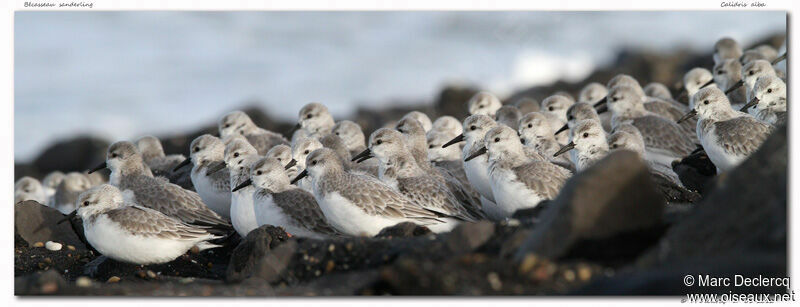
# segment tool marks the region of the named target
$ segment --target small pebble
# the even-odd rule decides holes
[[[33,245],[33,247],[43,247],[44,245],[44,243],[42,242],[35,242]]]
[[[490,284],[491,288],[496,291],[500,291],[502,288],[502,283],[497,273],[493,272],[491,272],[487,275],[487,279]]]
[[[333,252],[335,249],[335,245],[331,244],[330,244],[328,248],[329,253],[330,252]]]
[[[581,266],[578,270],[578,276],[581,281],[588,281],[591,277],[592,274],[591,269],[585,266]]]
[[[330,272],[335,268],[335,264],[333,260],[329,260],[326,265],[326,272]]]
[[[76,249],[75,247],[71,245],[67,245],[67,248],[71,251],[75,251]]]
[[[120,281],[121,280],[120,277],[114,276],[110,277],[107,281],[107,283],[116,283]]]
[[[148,277],[152,279],[155,279],[157,277],[156,273],[150,270],[149,270],[146,272]]]
[[[54,251],[58,251],[62,249],[62,244],[57,242],[49,241],[48,240],[45,244],[45,247],[49,250]]]
[[[209,269],[213,267],[213,265],[210,261],[209,263],[208,261],[207,266]]]
[[[565,279],[570,282],[575,280],[576,276],[575,272],[572,270],[567,269],[563,274]]]
[[[50,294],[54,293],[58,290],[58,286],[56,282],[49,281],[49,282],[44,283],[41,287],[41,289],[42,293],[46,294]]]
[[[520,265],[519,272],[523,274],[530,272],[534,267],[538,261],[537,255],[530,253],[525,256]]]
[[[42,260],[47,264],[52,264],[52,262],[53,262],[51,258],[47,257]]]
[[[78,287],[89,287],[92,285],[92,281],[90,278],[83,276],[77,278],[76,283]]]
[[[190,249],[191,253],[196,254],[200,253],[199,252],[199,248],[196,246],[194,246]]]

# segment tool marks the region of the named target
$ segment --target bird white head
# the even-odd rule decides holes
[[[669,100],[673,99],[672,95],[669,89],[664,84],[656,82],[651,82],[644,87],[644,92],[646,96],[650,97],[654,97],[662,99]]]
[[[41,183],[37,179],[27,176],[26,176],[19,179],[15,184],[14,189],[15,203],[26,200],[34,200],[42,204],[45,202],[46,198],[44,189]]]
[[[142,172],[147,173],[150,171],[145,171],[145,166],[141,155],[133,144],[133,143],[126,141],[119,141],[110,146],[107,151],[106,163],[92,170],[91,172],[107,167],[115,174],[130,174]]]
[[[272,157],[265,157],[254,161],[251,166],[250,171],[250,179],[255,187],[266,189],[272,192],[282,192],[290,187],[290,179],[287,175],[283,163]]]
[[[123,205],[124,201],[123,195],[117,187],[109,184],[102,184],[92,188],[80,194],[76,201],[75,206],[77,209],[77,213],[82,219],[87,220],[93,215],[117,208]]]
[[[226,138],[234,134],[243,134],[252,129],[256,126],[250,117],[246,113],[237,110],[226,114],[219,120],[218,125],[219,132],[222,139]]]
[[[197,166],[202,166],[210,162],[223,160],[224,156],[225,146],[222,141],[218,138],[209,134],[204,134],[194,139],[190,146],[190,159],[192,163]]]
[[[307,156],[316,149],[323,148],[323,146],[319,140],[312,138],[303,138],[296,141],[292,148],[292,156],[297,162],[299,168],[305,168],[305,161],[307,160]]]
[[[455,136],[461,134],[463,131],[461,123],[455,117],[446,115],[438,118],[433,122],[432,126],[431,131],[442,132],[448,134],[452,133]]]
[[[626,131],[616,131],[609,136],[608,141],[609,149],[610,151],[625,150],[629,150],[637,153],[640,157],[644,157],[645,149],[644,141],[641,134],[633,134]]]
[[[158,138],[151,135],[147,135],[138,139],[136,142],[137,149],[142,155],[145,160],[148,160],[153,158],[164,157],[165,155],[162,145]]]
[[[754,96],[757,102],[755,106],[757,110],[769,110],[775,112],[785,112],[787,108],[786,84],[778,77],[774,75],[766,75],[758,78],[754,87]]]
[[[461,155],[461,150],[459,146],[449,146],[445,148],[441,147],[459,134],[453,132],[439,131],[433,129],[426,134],[428,146],[427,152],[429,161],[437,162],[459,160]]]
[[[496,115],[496,122],[502,124],[506,125],[510,127],[515,128],[518,126],[520,118],[523,116],[520,111],[517,107],[510,105],[506,105],[497,110]]]
[[[422,126],[425,132],[426,132],[430,131],[432,127],[432,123],[429,117],[424,113],[417,111],[412,111],[403,116],[404,117],[400,120],[407,118],[411,118],[417,120]]]
[[[714,79],[710,71],[704,68],[697,67],[690,70],[684,75],[683,80],[683,85],[689,97],[693,96],[701,87]]]
[[[619,116],[632,115],[646,111],[643,104],[643,98],[642,93],[634,87],[623,85],[619,85],[612,88],[609,92],[607,100],[608,107],[612,114]]]
[[[769,75],[775,76],[776,73],[770,62],[765,60],[756,60],[745,64],[742,68],[742,75],[744,82],[748,89],[753,89],[757,79],[762,76]]]
[[[578,97],[578,101],[588,103],[592,105],[598,102],[605,97],[608,93],[608,89],[603,85],[597,82],[592,82],[583,87],[579,93]]]
[[[563,95],[553,95],[546,98],[542,101],[542,112],[551,114],[565,122],[567,118],[566,115],[567,109],[575,103]]]
[[[492,118],[486,115],[482,115],[476,114],[468,117],[464,120],[463,127],[463,135],[465,139],[469,142],[482,141],[484,136],[486,132],[498,125]]]
[[[714,73],[714,82],[721,88],[726,90],[742,79],[742,66],[738,59],[725,59],[715,64],[713,71]]]
[[[365,143],[366,138],[364,134],[360,125],[352,121],[346,120],[342,120],[335,124],[331,132],[340,137],[344,142],[347,147],[350,151],[362,150]]]
[[[546,115],[540,112],[532,112],[523,116],[518,127],[518,131],[527,144],[538,138],[552,138],[555,132],[554,128],[550,126],[550,123]]]
[[[489,156],[489,161],[495,161],[504,160],[518,162],[516,164],[526,161],[524,149],[516,130],[504,125],[498,125],[487,132],[484,139],[484,145]]]
[[[496,112],[502,105],[501,101],[494,95],[490,93],[485,91],[481,91],[474,95],[468,102],[468,110],[471,115],[475,115],[478,114],[483,115],[494,116]]]
[[[306,174],[314,178],[318,178],[327,174],[335,172],[344,172],[344,168],[335,152],[327,148],[320,148],[311,152],[306,159],[305,163],[306,167],[304,172],[300,175]]]
[[[516,100],[514,104],[520,111],[523,115],[532,112],[538,112],[541,108],[541,104],[535,99],[531,97],[525,96]]]
[[[326,106],[320,103],[313,102],[305,105],[299,112],[298,119],[298,123],[301,128],[312,134],[329,132],[335,124],[333,117]]]
[[[694,108],[690,113],[696,113],[702,119],[726,120],[733,116],[734,111],[731,108],[730,102],[724,92],[718,88],[711,87],[702,89],[699,91],[692,97]]]
[[[268,158],[272,158],[276,159],[279,163],[285,167],[292,159],[292,153],[291,149],[288,145],[282,144],[274,146],[264,155]]]
[[[742,49],[739,45],[737,41],[729,37],[724,37],[717,41],[714,46],[714,53],[713,57],[716,64],[722,61],[727,59],[731,59],[738,60],[742,55]]]

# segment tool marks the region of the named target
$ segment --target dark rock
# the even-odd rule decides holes
[[[465,88],[463,87],[448,86],[443,90],[440,93],[435,103],[435,108],[439,113],[439,115],[449,115],[461,119],[465,118],[469,115],[467,106],[467,102],[478,92],[478,89],[470,87]]]
[[[27,276],[17,277],[15,279],[15,295],[51,295],[56,294],[67,286],[66,280],[55,270],[51,269],[43,272],[38,272]]]
[[[65,216],[58,211],[40,204],[34,201],[25,201],[14,205],[15,220],[14,228],[16,233],[30,245],[32,245],[37,242],[43,242],[52,241],[72,245],[80,249],[86,249],[84,244],[75,233],[72,228],[70,223],[66,222],[57,225]]]
[[[524,225],[528,226],[533,225],[538,221],[542,213],[548,207],[552,204],[552,200],[544,200],[534,207],[530,208],[519,209],[513,213],[511,218],[518,220]]]
[[[264,225],[250,232],[246,237],[233,251],[225,276],[226,281],[233,282],[238,282],[253,276],[253,274],[270,273],[268,269],[279,270],[278,264],[283,263],[283,259],[269,258],[279,256],[283,257],[290,250],[283,249],[279,255],[272,255],[272,250],[281,243],[290,239],[283,228],[276,227],[268,225]],[[266,277],[271,279],[275,275],[257,276],[260,277]],[[261,263],[265,261],[270,261],[266,264]]]
[[[532,252],[548,258],[557,258],[568,254],[570,249],[576,248],[576,244],[583,240],[606,239],[623,233],[637,231],[659,226],[664,207],[663,197],[658,193],[650,178],[648,168],[636,154],[628,151],[619,151],[610,154],[599,162],[568,180],[557,197],[542,215],[541,221],[517,253],[516,258],[521,259],[528,253]]]
[[[33,164],[29,163],[15,163],[14,168],[14,179],[15,181],[23,177],[28,176],[35,178],[42,178],[44,177]]]
[[[396,238],[413,237],[425,235],[432,233],[427,227],[418,225],[414,223],[410,222],[403,222],[397,224],[393,226],[387,227],[381,230],[375,237],[378,238]]]
[[[468,223],[462,223],[455,227],[446,237],[446,242],[451,251],[458,253],[463,253],[473,251],[488,241],[494,234],[495,227],[493,223],[485,220],[483,221]]]
[[[675,183],[667,177],[653,173],[651,178],[660,192],[665,198],[668,203],[693,203],[700,200],[702,197],[699,193],[691,191],[690,190]]]
[[[716,168],[704,151],[699,150],[677,162],[673,162],[672,167],[685,187],[691,190],[703,193],[708,187],[709,181],[710,183],[716,174]]]
[[[81,136],[71,139],[61,141],[49,147],[34,160],[33,164],[41,174],[46,174],[58,170],[65,173],[73,171],[82,172],[92,168],[105,161],[107,148],[110,145],[108,141],[90,136]]]
[[[640,259],[638,266],[649,266],[654,264],[678,261],[695,257],[718,257],[750,250],[762,251],[771,250],[786,251],[787,177],[788,148],[786,127],[784,126],[775,131],[756,152],[735,169],[717,176],[715,186],[687,217],[677,222],[671,227],[657,247]]]

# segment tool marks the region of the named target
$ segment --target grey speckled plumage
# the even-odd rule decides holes
[[[158,211],[144,207],[135,205],[133,206],[126,206],[110,210],[105,213],[111,221],[115,222],[132,235],[144,237],[155,237],[174,240],[187,240],[208,239],[213,237],[209,232],[202,228],[190,225],[169,217]]]
[[[290,222],[295,224],[299,227],[305,228],[317,233],[323,234],[329,236],[342,235],[329,225],[312,194],[302,189],[294,187],[284,191],[273,193],[265,189],[258,189],[254,196],[256,200],[271,196],[275,205],[276,205],[291,219]]]

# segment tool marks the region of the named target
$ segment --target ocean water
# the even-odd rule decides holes
[[[336,117],[347,117],[358,106],[380,107],[393,103],[431,101],[445,84],[472,84],[505,96],[518,89],[563,79],[579,81],[599,66],[606,65],[621,48],[637,48],[668,51],[680,48],[708,51],[719,37],[732,36],[745,45],[765,35],[786,31],[786,14],[782,12],[719,11],[715,12],[16,12],[15,17],[15,161],[29,161],[51,142],[85,132],[114,140],[133,139],[142,135],[188,132],[254,100],[275,116],[293,120],[301,106],[310,101],[324,102]]]

